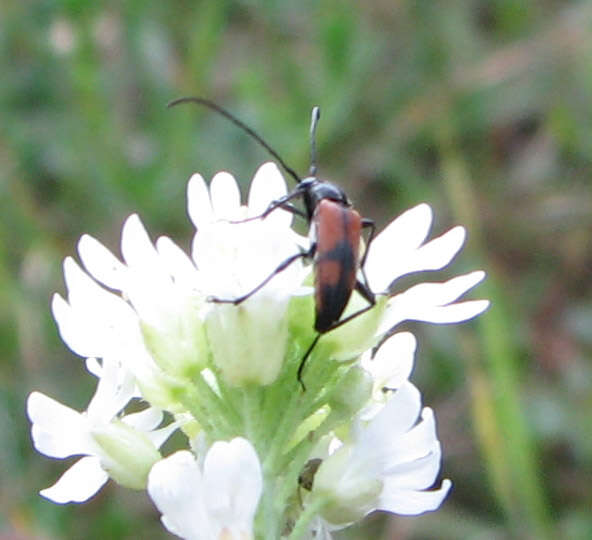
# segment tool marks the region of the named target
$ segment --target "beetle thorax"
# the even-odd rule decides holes
[[[327,199],[341,204],[348,207],[352,205],[342,188],[334,184],[311,176],[303,179],[298,187],[303,191],[303,197],[309,219],[311,219],[315,209],[321,200]]]

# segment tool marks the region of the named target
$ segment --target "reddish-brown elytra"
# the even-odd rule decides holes
[[[320,114],[318,106],[313,108],[311,127],[311,164],[308,176],[302,179],[282,159],[256,132],[223,108],[207,99],[199,97],[184,97],[170,103],[169,107],[184,103],[193,103],[205,106],[221,114],[250,135],[276,159],[288,174],[296,180],[297,184],[293,191],[271,202],[264,212],[245,221],[264,218],[278,207],[305,218],[310,226],[310,249],[295,254],[284,261],[256,287],[244,295],[233,299],[209,298],[210,302],[238,304],[242,303],[262,288],[277,274],[299,259],[312,260],[314,268],[315,310],[315,328],[317,335],[303,356],[297,371],[297,377],[303,389],[302,373],[307,360],[322,335],[339,327],[372,308],[375,304],[375,296],[368,284],[364,271],[364,264],[375,230],[374,222],[359,215],[352,205],[344,191],[339,186],[317,178],[315,135]],[[367,306],[341,319],[342,315],[354,289],[368,302]],[[360,257],[359,250],[363,228],[369,228],[365,253]],[[302,201],[305,210],[298,209],[290,203],[299,197]],[[356,277],[359,269],[363,280]]]
[[[328,331],[341,316],[348,302],[356,282],[356,274],[359,258],[359,243],[361,231],[361,217],[356,211],[328,199],[322,199],[318,204],[313,215],[313,223],[315,229],[316,251],[314,260],[315,270],[315,299],[316,311],[315,330],[321,333]]]

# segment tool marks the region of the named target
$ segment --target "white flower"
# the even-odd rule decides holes
[[[104,360],[100,372],[91,361],[88,366],[100,376],[97,389],[86,411],[80,413],[39,392],[32,392],[27,401],[27,412],[32,424],[31,432],[35,448],[49,457],[64,458],[75,455],[85,455],[65,472],[56,484],[39,492],[45,497],[58,503],[81,502],[93,496],[111,476],[121,484],[138,489],[144,487],[148,472],[153,463],[160,457],[157,450],[177,426],[173,424],[161,429],[155,429],[162,421],[162,411],[152,408],[117,418],[118,414],[133,396],[134,380],[122,372],[117,363]]]
[[[438,270],[447,265],[461,248],[464,242],[466,234],[465,229],[460,226],[455,227],[434,240],[424,243],[429,233],[433,217],[432,210],[427,204],[422,203],[406,211],[385,227],[376,237],[372,243],[366,262],[366,273],[372,288],[376,291],[382,291],[387,290],[393,281],[407,274],[429,270]]]
[[[122,233],[121,250],[126,264],[123,264],[95,239],[87,235],[82,236],[78,246],[80,257],[89,273],[100,282],[110,288],[121,291],[133,308],[126,303],[128,311],[132,310],[135,320],[129,324],[135,323],[140,330],[142,345],[147,347],[153,360],[164,371],[174,376],[191,377],[205,365],[206,349],[203,321],[200,311],[205,303],[199,287],[199,274],[187,256],[169,238],[161,237],[154,246],[138,216],[133,214],[125,222]],[[140,372],[150,363],[144,356],[135,367]],[[127,334],[137,337],[137,333],[128,330]],[[140,352],[133,357],[142,356]]]
[[[252,445],[245,438],[236,438],[229,442],[218,441],[212,445],[201,466],[190,451],[179,451],[154,465],[149,475],[148,492],[162,514],[162,522],[170,532],[187,540],[248,540],[254,538],[253,521],[262,490],[262,475],[259,460]]]
[[[264,220],[258,219],[242,223],[229,222],[260,215],[271,201],[287,193],[285,183],[275,164],[269,163],[259,168],[251,184],[248,207],[240,206],[240,195],[235,180],[227,173],[219,173],[212,180],[209,191],[200,175],[193,175],[188,186],[188,201],[189,213],[197,229],[193,244],[193,257],[203,280],[203,287],[207,294],[222,299],[235,299],[253,290],[289,257],[299,253],[302,240],[291,230],[292,214],[280,209],[272,213]],[[206,328],[214,362],[231,385],[253,383],[266,385],[274,381],[283,365],[288,339],[287,307],[291,297],[299,290],[304,275],[301,262],[297,261],[273,277],[255,294],[239,305],[212,303],[206,319]]]
[[[368,350],[361,358],[361,365],[364,370],[371,375],[373,383],[372,398],[361,413],[361,419],[369,420],[382,409],[391,396],[387,390],[395,390],[401,387],[410,377],[414,364],[414,356],[417,344],[415,336],[409,332],[400,332],[391,336],[383,343],[375,354]]]
[[[387,290],[399,278],[410,273],[439,270],[448,265],[464,244],[466,232],[463,227],[457,226],[431,241],[424,243],[429,233],[433,217],[431,208],[426,204],[421,204],[400,215],[378,234],[369,251],[365,269],[372,288],[376,291]],[[485,278],[485,272],[477,271],[440,283],[426,283],[414,286],[405,292],[394,296],[389,300],[386,311],[386,315],[380,325],[379,334],[406,320],[415,320],[442,324],[461,322],[470,319],[483,312],[490,305],[487,300],[455,301]]]
[[[414,335],[409,332],[401,332],[393,335],[386,340],[373,356],[370,351],[361,358],[361,366],[371,374],[374,382],[374,393],[379,392],[384,395],[383,389],[386,388],[393,390],[399,388],[404,382],[408,380],[413,368],[415,351],[417,346],[417,341]]]
[[[368,422],[359,421],[354,429],[352,441],[342,445],[322,463],[315,477],[312,495],[327,500],[321,515],[334,526],[343,527],[374,510],[381,510],[406,515],[414,515],[438,508],[451,486],[450,480],[444,480],[441,487],[435,490],[428,490],[436,479],[440,465],[441,449],[436,434],[433,412],[428,408],[421,409],[420,392],[409,382],[404,382],[380,412]]]
[[[62,339],[75,353],[87,358],[102,358],[119,365],[120,373],[133,378],[142,391],[142,396],[154,405],[164,409],[175,409],[174,400],[170,395],[170,388],[178,384],[174,377],[163,372],[148,351],[143,338],[140,319],[136,311],[121,297],[103,288],[83,271],[69,256],[64,262],[64,272],[68,293],[68,302],[55,293],[52,303],[52,308]],[[92,266],[102,266],[117,269],[112,272],[121,275],[123,266],[102,246],[95,240],[85,235],[78,245],[88,265],[92,267],[98,275],[107,274],[106,270],[100,271]],[[114,285],[113,280],[107,280],[109,285]],[[138,391],[134,395],[140,395]]]

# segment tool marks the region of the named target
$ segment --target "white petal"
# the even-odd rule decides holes
[[[427,236],[431,227],[432,217],[432,209],[426,204],[420,204],[404,213],[389,224],[384,230],[379,233],[370,246],[366,263],[365,270],[372,288],[379,291],[383,289],[400,275],[400,271],[393,269],[393,264],[397,261],[405,261],[406,257],[420,246]]]
[[[271,201],[278,199],[286,194],[286,185],[284,179],[276,165],[270,162],[262,165],[256,172],[250,187],[248,202],[248,217],[257,216],[263,213],[267,208]],[[281,209],[276,209],[265,219],[269,222],[273,222],[275,226],[282,227],[289,227],[292,220],[292,214]]]
[[[72,258],[68,257],[64,262],[64,275],[68,290],[68,299],[72,310],[68,313],[61,301],[54,297],[54,313],[64,341],[71,347],[73,351],[84,356],[93,356],[102,357],[105,353],[106,341],[106,320],[111,325],[117,326],[119,318],[130,309],[121,298],[109,292],[96,283],[89,275],[84,272]]]
[[[371,281],[372,290],[381,291],[387,290],[393,281],[400,277],[414,272],[438,270],[446,266],[458,252],[464,243],[466,232],[463,227],[458,226],[450,230],[441,236],[408,253],[391,252],[388,259],[382,260],[383,273],[375,275],[377,280],[379,275],[382,281]]]
[[[129,371],[124,369],[119,362],[110,356],[106,356],[103,360],[102,371],[95,393],[92,398],[87,409],[88,418],[94,423],[109,422],[127,405],[134,395],[135,389],[135,380]]]
[[[133,374],[125,369],[123,365],[119,364],[120,367],[116,384],[122,387],[126,387],[126,392],[128,391],[126,386],[131,385],[131,396],[134,398],[141,398],[142,396],[136,385],[135,379]],[[97,378],[101,378],[103,375],[103,365],[106,360],[104,360],[102,364],[97,358],[86,358],[85,364],[87,371]]]
[[[155,430],[147,432],[146,434],[156,448],[160,448],[168,439],[178,428],[182,424],[179,422],[171,422],[170,424],[162,428]]]
[[[193,174],[189,181],[187,189],[188,213],[197,230],[215,220],[214,217],[209,192],[206,183],[200,174]]]
[[[66,345],[75,353],[83,357],[102,356],[103,351],[102,342],[96,339],[96,334],[91,325],[86,324],[84,320],[80,317],[62,297],[57,294],[53,295],[51,307],[54,318],[58,326],[60,336]]]
[[[367,429],[368,433],[375,432],[377,436],[382,438],[386,437],[391,438],[399,434],[407,432],[415,423],[419,416],[421,408],[421,395],[418,389],[407,380],[393,395],[387,403],[382,411],[371,421]]]
[[[171,277],[165,266],[163,260],[152,243],[145,229],[137,216],[133,215],[126,221],[122,234],[122,252],[125,260],[133,272],[126,292],[140,318],[157,328],[167,316],[166,309],[175,302],[175,293]]]
[[[34,446],[39,452],[51,457],[64,458],[73,455],[90,453],[93,449],[92,443],[89,439],[87,424],[82,414],[62,404],[39,392],[32,392],[27,399],[27,414],[33,425],[31,430]]]
[[[216,518],[221,528],[227,527],[238,534],[242,532],[251,532],[254,517],[262,490],[262,475],[259,460],[253,447],[246,439],[236,438],[229,442],[218,441],[212,446],[205,459],[204,466],[204,484],[205,490],[208,495],[205,502],[211,516]]]
[[[457,303],[446,306],[441,306],[429,307],[423,310],[412,319],[438,324],[445,324],[463,322],[471,319],[484,312],[489,306],[491,302],[484,300],[476,300]]]
[[[64,473],[54,485],[41,491],[40,494],[56,503],[63,504],[71,502],[84,502],[97,493],[102,486],[106,483],[109,477],[107,473],[102,469],[98,458],[94,457],[84,457],[78,461]]]
[[[435,239],[421,246],[414,255],[413,260],[413,264],[406,273],[427,270],[438,270],[447,265],[463,246],[466,236],[466,230],[462,226],[457,226]]]
[[[88,371],[97,378],[101,377],[102,371],[102,366],[97,358],[87,358],[85,361],[85,365]]]
[[[435,421],[432,409],[426,408],[422,411],[422,420],[407,432],[397,437],[393,437],[385,446],[385,457],[383,475],[393,476],[393,481],[406,488],[421,489],[429,487],[434,481],[439,469],[441,451],[439,442],[436,434]],[[409,476],[408,469],[415,462],[417,466],[416,475]]]
[[[128,279],[128,269],[104,245],[90,235],[83,235],[79,241],[78,246],[78,252],[86,270],[97,280],[110,288],[118,290],[124,290]]]
[[[364,359],[362,364],[372,375],[376,386],[380,388],[386,387],[390,389],[396,389],[409,379],[414,363],[414,356],[417,344],[415,336],[409,332],[400,332],[392,336],[383,343],[373,358]]]
[[[388,471],[384,473],[385,479],[385,483],[388,484],[388,489],[396,489],[417,490],[426,489],[432,486],[437,477],[440,468],[441,454],[440,444],[436,444],[432,452],[419,458],[399,464]]]
[[[199,467],[192,453],[188,451],[179,451],[156,463],[151,469],[148,479],[148,493],[159,510],[163,515],[162,520],[169,531],[186,539],[204,539],[215,538],[208,516],[204,508],[204,491],[202,477]]]
[[[397,490],[393,490],[389,491],[385,489],[381,495],[377,509],[395,513],[402,515],[415,515],[434,510],[438,508],[448,493],[452,485],[449,479],[444,480],[440,489],[431,491]]]
[[[132,214],[125,222],[122,230],[121,247],[122,253],[125,261],[130,268],[135,268],[152,274],[159,270],[158,274],[163,273],[161,261],[143,224],[137,214]]]
[[[217,219],[236,219],[240,205],[240,192],[236,182],[233,176],[226,172],[220,172],[215,175],[211,181],[210,190],[213,211]]]
[[[168,237],[159,237],[156,243],[156,248],[168,272],[174,279],[175,283],[187,288],[196,287],[198,284],[199,274],[191,258],[178,246]]]
[[[129,305],[120,297],[102,288],[75,263],[73,259],[67,258],[64,262],[64,272],[69,294],[70,309],[59,296],[55,296],[52,305],[62,338],[75,353],[90,357],[102,357],[119,345],[122,336],[129,341],[135,327],[137,333],[137,316]]]
[[[469,301],[456,304],[451,304],[470,289],[484,279],[485,273],[481,271],[477,271],[465,275],[459,276],[442,283],[422,283],[411,288],[405,292],[390,299],[378,332],[380,334],[387,331],[404,320],[414,320],[439,323],[446,323],[459,322],[475,316],[485,310],[490,303],[486,301]]]
[[[160,409],[154,407],[150,407],[139,412],[126,415],[123,419],[123,422],[141,431],[149,431],[154,429],[162,422],[163,414]]]
[[[115,312],[119,317],[122,312],[128,314],[130,310],[129,306],[119,295],[111,293],[102,287],[84,271],[80,267],[72,258],[69,257],[64,260],[64,273],[65,279],[68,289],[68,300],[71,306],[79,312],[87,314],[90,317],[99,309],[101,315],[107,314],[108,318],[112,318]],[[100,315],[95,315],[93,319],[98,319]]]
[[[414,286],[403,294],[412,296],[417,302],[439,306],[443,306],[453,302],[484,279],[486,273],[482,271],[476,271],[453,278],[443,283],[424,283]]]
[[[410,250],[415,249],[423,243],[429,232],[433,218],[433,214],[429,205],[422,203],[406,211],[389,224],[376,238],[377,243],[380,239],[379,245],[383,243],[387,246],[395,244],[399,248],[406,250]]]
[[[368,474],[380,475],[386,466],[390,464],[392,460],[391,454],[396,451],[401,438],[415,423],[418,419],[421,407],[421,397],[419,391],[410,383],[406,381],[394,394],[380,412],[373,417],[367,425],[358,427],[359,433],[356,437],[357,441],[355,446],[355,450],[360,460],[367,464]]]

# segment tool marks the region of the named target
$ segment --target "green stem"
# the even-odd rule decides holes
[[[238,419],[232,415],[228,407],[212,389],[200,374],[193,379],[191,388],[185,387],[178,398],[201,426],[215,439],[223,439],[233,434],[233,424],[231,420],[238,421]]]
[[[259,388],[253,385],[241,389],[242,407],[242,413],[244,424],[245,435],[257,448],[261,450],[262,443],[261,438],[261,424],[260,420],[261,408],[261,402]]]
[[[275,540],[280,538],[280,529],[283,525],[281,518],[285,506],[284,501],[278,498],[277,489],[278,476],[272,473],[264,466],[263,477],[264,475],[264,488],[257,518],[255,525],[256,529],[256,539]]]
[[[293,392],[291,396],[282,419],[277,425],[269,446],[269,453],[267,457],[267,462],[270,469],[277,470],[277,464],[283,452],[285,447],[292,436],[296,428],[299,423],[300,417],[301,396],[297,392]]]

